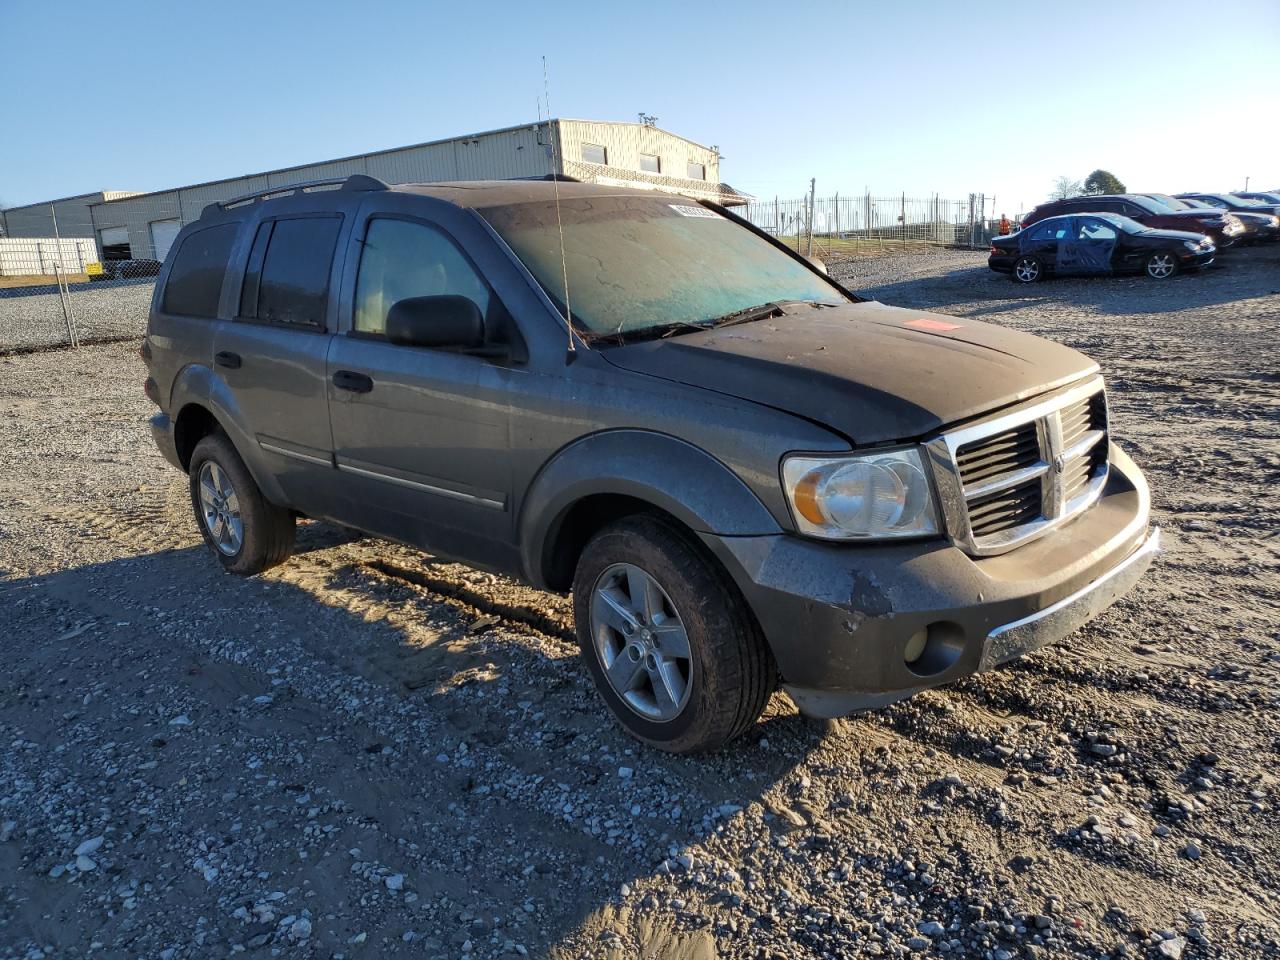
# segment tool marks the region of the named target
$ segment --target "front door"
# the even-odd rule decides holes
[[[329,406],[335,455],[348,515],[356,526],[478,563],[499,566],[508,560],[513,537],[510,503],[509,379],[518,374],[498,361],[461,352],[393,344],[384,335],[389,307],[404,298],[445,295],[465,296],[477,304],[489,327],[505,308],[455,239],[435,222],[389,210],[379,213],[374,200],[362,219],[356,223],[355,247],[359,249],[349,329],[334,338],[328,361]]]
[[[334,262],[344,218],[331,210],[323,213],[290,213],[264,220],[256,228],[234,321],[220,321],[214,337],[214,368],[231,390],[255,454],[278,479],[291,507],[313,515],[328,516],[333,469],[332,441],[328,417],[326,357],[332,337],[329,316],[330,277],[338,270]]]
[[[1081,216],[1076,218],[1075,251],[1079,273],[1098,274],[1110,273],[1113,268],[1113,260],[1119,232],[1115,225],[1097,217]]]

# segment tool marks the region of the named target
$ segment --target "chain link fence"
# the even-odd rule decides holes
[[[164,257],[182,223],[182,211],[154,208],[145,227],[92,223],[87,213],[79,223],[75,214],[58,216],[51,205],[39,228],[49,236],[0,238],[0,354],[143,336],[155,280]],[[875,197],[867,195],[756,201],[734,211],[804,253],[831,260],[909,250],[918,245],[983,248],[999,230],[993,201],[979,193],[959,201],[939,197]]]
[[[168,244],[176,234],[180,221],[156,238],[165,248],[159,251],[151,236],[112,243],[123,230],[98,229],[85,214],[80,222],[63,208],[60,214],[51,206],[26,213],[29,221],[39,212],[37,236],[0,236],[0,354],[140,337],[144,334],[153,288]]]
[[[949,200],[936,195],[923,198],[905,196],[875,197],[868,193],[862,195],[759,200],[733,211],[803,253],[825,258],[870,255],[915,245],[934,245],[976,249],[985,248],[999,230],[998,213],[994,211],[994,199],[976,192],[961,200]]]

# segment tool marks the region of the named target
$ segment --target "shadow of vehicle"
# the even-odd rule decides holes
[[[361,933],[414,954],[511,939],[539,957],[602,915],[627,935],[628,921],[617,919],[624,886],[667,871],[696,886],[716,879],[699,846],[754,805],[765,831],[809,829],[805,815],[774,794],[820,743],[822,734],[778,702],[752,733],[711,757],[673,757],[639,746],[615,728],[566,640],[517,622],[502,621],[366,565],[332,564],[327,554],[356,536],[321,524],[304,524],[296,558],[276,575],[243,580],[222,573],[202,545],[172,549],[0,583],[0,604],[21,624],[47,623],[54,607],[68,628],[13,657],[0,700],[0,726],[23,729],[25,747],[2,767],[6,782],[30,784],[22,804],[4,812],[21,823],[19,842],[0,845],[0,869],[19,898],[6,938],[72,950],[84,935],[53,917],[49,898],[94,896],[100,881],[162,873],[145,905],[104,919],[94,938],[136,951],[150,947],[143,928],[167,915],[212,916],[208,942],[288,944],[288,933],[263,922],[235,919],[219,903],[259,904],[272,890],[309,889],[289,910],[308,909],[315,930],[307,944],[327,956]],[[71,793],[99,833],[98,818],[109,824],[100,873],[79,879],[80,894],[67,894],[49,877]],[[201,846],[218,879],[192,884],[173,878],[161,865],[192,860]],[[110,696],[44,695],[67,672],[104,681]],[[102,777],[103,749],[121,774]]]

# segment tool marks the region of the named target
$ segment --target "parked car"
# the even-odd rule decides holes
[[[158,275],[162,265],[162,261],[151,259],[127,259],[123,260],[106,260],[102,262],[102,273],[91,275],[90,279],[94,281],[128,280],[153,277]]]
[[[1196,201],[1209,207],[1224,211],[1228,211],[1240,219],[1259,217],[1264,218],[1258,224],[1257,240],[1270,241],[1280,239],[1280,203],[1266,203],[1256,200],[1242,198],[1233,194],[1219,193],[1188,193],[1176,195],[1176,198],[1187,202]]]
[[[714,747],[750,728],[779,680],[805,713],[823,718],[876,707],[999,664],[1061,638],[1132,588],[1158,546],[1143,475],[1111,438],[1103,381],[1093,360],[1067,347],[1004,327],[863,301],[754,226],[717,205],[646,191],[570,182],[513,181],[397,185],[353,175],[337,189],[211,206],[181,231],[160,275],[143,348],[156,444],[188,477],[196,524],[222,567],[250,575],[288,558],[297,515],[320,518],[517,577],[544,590],[571,591],[582,657],[609,709],[636,738],[677,753]]]
[[[1174,210],[1144,194],[1118,194],[1113,195],[1081,196],[1049,202],[1036,207],[1023,220],[1024,227],[1048,217],[1081,213],[1109,213],[1123,216],[1152,228],[1191,231],[1209,236],[1219,250],[1229,247],[1243,234],[1243,226],[1227,212],[1206,210]]]
[[[1274,215],[1264,212],[1250,212],[1242,208],[1229,214],[1241,223],[1243,231],[1237,238],[1236,243],[1243,245],[1274,240],[1280,237],[1280,221]],[[1152,194],[1153,198],[1175,209],[1208,211],[1221,209],[1205,201],[1189,197],[1181,198],[1159,194]]]
[[[1275,192],[1267,191],[1262,192],[1237,192],[1233,194],[1244,199],[1255,200],[1265,203],[1272,204],[1280,204],[1280,191]]]
[[[1194,269],[1212,264],[1216,253],[1214,244],[1204,235],[1182,231],[1150,229],[1133,220],[1112,214],[1049,217],[1011,236],[993,238],[990,249],[989,266],[993,271],[1009,273],[1020,283],[1033,283],[1050,276],[1143,273],[1154,279],[1167,279],[1181,270]]]

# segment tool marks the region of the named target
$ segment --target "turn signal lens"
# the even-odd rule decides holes
[[[797,527],[800,532],[832,539],[873,539],[936,534],[939,530],[929,482],[918,449],[914,447],[891,451],[876,451],[861,455],[830,459],[791,457],[783,462],[783,482],[794,510]]]

